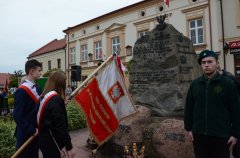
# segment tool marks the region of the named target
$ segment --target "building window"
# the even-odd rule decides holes
[[[99,30],[100,28],[100,26],[98,24],[96,27],[96,30]]]
[[[88,56],[89,61],[92,62],[93,60],[93,54],[91,53],[89,53]]]
[[[125,47],[126,49],[126,54],[127,56],[131,56],[132,54],[132,46],[129,45]]]
[[[75,64],[76,62],[76,55],[75,48],[70,48],[70,62],[71,64]]]
[[[143,17],[147,14],[146,13],[145,11],[141,11],[140,13],[139,11],[139,16],[142,17]]]
[[[195,3],[199,1],[200,0],[189,0],[190,3]]]
[[[114,37],[116,38],[112,38],[112,54],[116,52],[119,56],[120,54],[120,41],[119,37]]]
[[[101,41],[97,41],[99,42],[95,42],[95,59],[97,60],[102,59],[102,45]]]
[[[147,35],[148,31],[140,31],[139,33],[138,31],[138,36],[139,38],[143,36]]]
[[[51,70],[51,61],[48,61],[48,70]]]
[[[164,10],[164,5],[160,5],[158,8],[159,12],[163,12]]]
[[[82,45],[81,48],[81,52],[82,62],[86,62],[87,60],[87,45]]]
[[[61,59],[57,59],[57,68],[60,69],[61,67]]]
[[[196,45],[203,44],[204,42],[204,38],[203,23],[203,19],[196,19],[194,20],[190,20],[189,22],[190,38],[194,45]]]

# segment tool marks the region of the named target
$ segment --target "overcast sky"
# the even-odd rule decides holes
[[[35,51],[46,44],[55,39],[60,39],[64,37],[64,33],[62,31],[69,27],[74,26],[104,14],[118,9],[140,1],[142,0],[1,0],[0,3],[0,67],[0,73],[13,73],[14,70],[24,70],[24,65],[27,59],[28,55]]]

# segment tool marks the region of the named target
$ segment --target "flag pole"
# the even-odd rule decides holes
[[[28,146],[33,140],[36,136],[32,135],[34,136],[32,136],[18,149],[14,154],[14,156],[13,154],[11,158],[15,158]]]
[[[93,76],[107,64],[113,57],[113,55],[112,55],[108,57],[108,59],[103,62],[98,68],[94,70],[92,74],[84,81],[81,83],[81,85],[76,88],[71,94],[69,100],[70,100],[75,96],[73,95],[77,95],[76,94],[88,81],[92,79]]]

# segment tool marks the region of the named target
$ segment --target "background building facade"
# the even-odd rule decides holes
[[[67,64],[68,66],[67,73],[69,77],[72,65],[81,65],[82,69],[82,75],[84,78],[90,74],[96,68],[99,61],[104,60],[110,55],[116,51],[125,65],[131,60],[133,51],[134,44],[139,37],[143,36],[153,29],[158,24],[156,17],[160,15],[167,14],[166,22],[173,25],[175,27],[183,34],[191,39],[194,45],[196,52],[199,52],[204,49],[211,49],[215,45],[217,49],[219,44],[218,40],[215,40],[217,44],[214,44],[212,38],[212,31],[210,26],[211,20],[210,11],[209,13],[210,4],[208,0],[174,0],[170,1],[170,7],[168,8],[163,0],[147,0],[125,7],[80,24],[69,28],[63,31],[67,34]],[[220,49],[214,50],[221,54]]]
[[[50,69],[61,67],[62,70],[66,70],[68,81],[71,81],[71,70],[72,66],[80,65],[82,80],[91,74],[97,67],[100,62],[104,61],[107,57],[116,52],[120,57],[125,66],[131,60],[133,52],[134,45],[138,38],[145,35],[150,31],[155,28],[158,23],[155,17],[162,15],[167,14],[166,22],[173,25],[179,31],[192,40],[195,50],[197,54],[205,49],[210,49],[218,53],[221,67],[235,74],[240,76],[240,23],[240,0],[171,0],[169,8],[163,0],[144,0],[132,5],[113,11],[72,27],[65,29],[66,36],[65,45],[59,49],[44,51],[41,48],[37,51],[31,54],[28,58],[34,58],[43,63],[43,73]],[[53,41],[43,47],[48,47]],[[58,63],[60,59],[61,64]]]
[[[66,46],[66,38],[59,40],[56,39],[50,42],[36,51],[30,54],[28,58],[29,60],[31,59],[35,59],[42,63],[42,71],[41,73],[43,74],[50,70],[55,69],[60,69],[65,72],[66,68]]]

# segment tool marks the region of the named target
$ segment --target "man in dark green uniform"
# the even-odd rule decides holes
[[[217,55],[214,51],[205,50],[200,53],[198,62],[201,66],[203,71],[203,75],[192,82],[190,86],[186,100],[184,119],[185,128],[188,132],[191,139],[193,141],[194,151],[196,158],[230,158],[230,151],[236,143],[240,136],[240,102],[238,92],[236,86],[232,80],[219,74],[217,68],[219,64]]]

